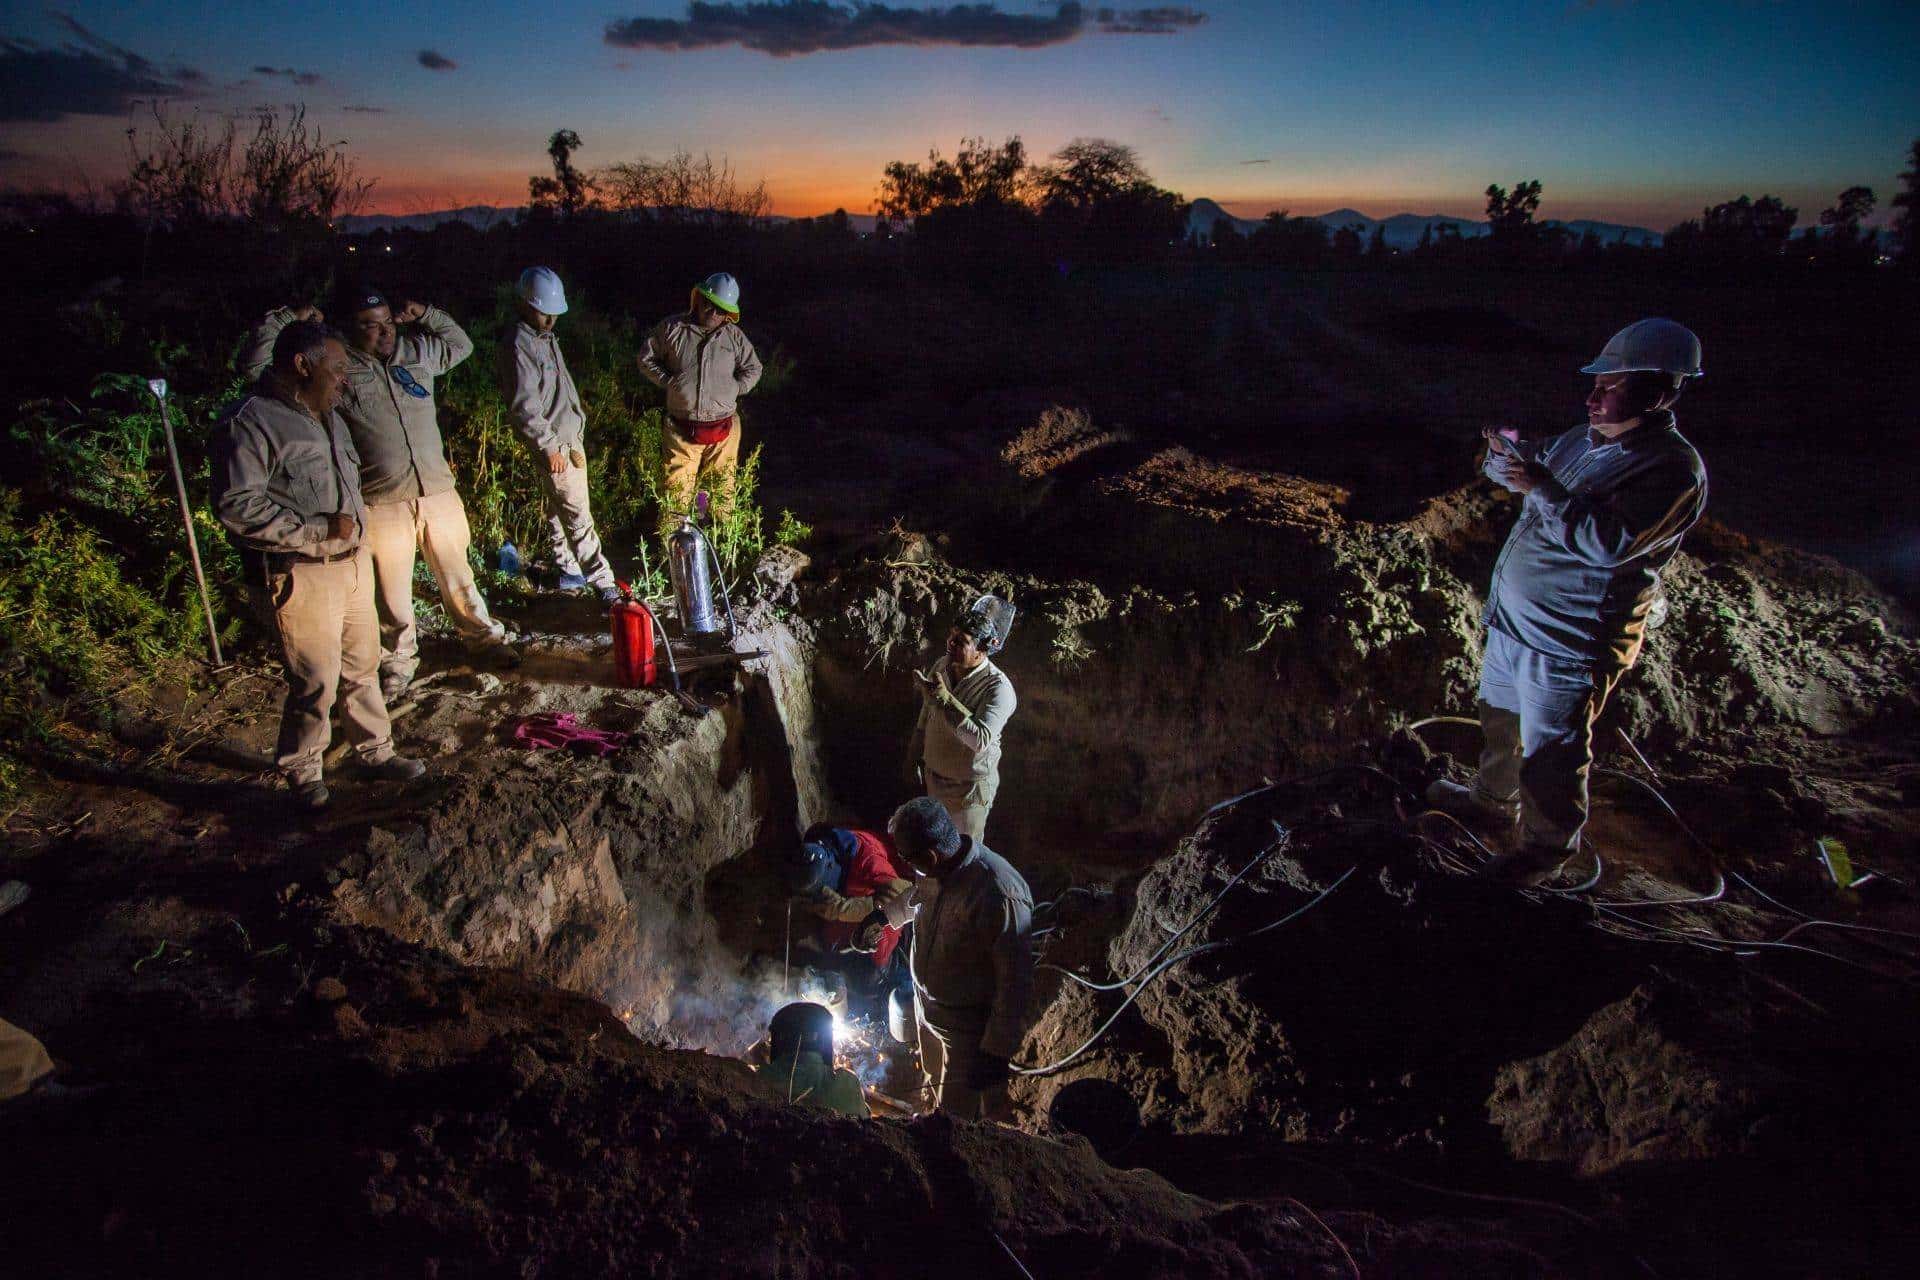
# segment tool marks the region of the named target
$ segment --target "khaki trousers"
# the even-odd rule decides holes
[[[472,539],[468,519],[457,491],[451,489],[439,494],[366,507],[366,533],[375,573],[383,675],[397,675],[410,680],[418,667],[418,631],[415,620],[413,582],[416,549],[424,556],[450,620],[461,638],[474,645],[505,640],[505,629],[492,619],[478,588],[467,556]]]
[[[1593,727],[1628,665],[1609,662],[1590,667],[1536,654],[1500,632],[1490,630],[1484,654],[1478,705],[1484,744],[1473,789],[1483,801],[1506,808],[1518,801],[1522,838],[1528,845],[1575,850],[1588,816]]]
[[[977,783],[971,780],[950,780],[923,766],[927,794],[941,802],[961,834],[983,842],[986,822],[991,811],[998,785],[997,775]]]
[[[681,517],[692,510],[694,498],[704,477],[710,496],[711,511],[717,520],[730,509],[740,446],[742,423],[736,412],[732,428],[725,439],[714,444],[702,445],[685,438],[672,423],[668,422],[663,432],[663,503],[659,526],[664,536],[678,527]]]
[[[53,1070],[53,1064],[43,1045],[34,1036],[0,1018],[0,1102],[21,1095]]]
[[[550,514],[548,530],[552,557],[563,575],[583,575],[594,588],[607,588],[616,586],[616,576],[604,553],[590,509],[588,474],[584,465],[571,462],[560,474],[551,473],[542,457],[539,470],[546,485],[547,506]]]
[[[985,1091],[969,1088],[965,1082],[978,1053],[983,1026],[964,1025],[967,1020],[957,1020],[961,1025],[935,1026],[930,1022],[925,1004],[916,997],[915,1006],[919,1050],[931,1107],[963,1119],[1001,1119],[1010,1112],[1010,1099],[1006,1082]]]
[[[375,614],[372,557],[364,546],[347,559],[331,563],[303,562],[268,579],[271,607],[281,643],[287,686],[275,764],[292,784],[319,779],[331,737],[330,713],[342,687],[341,710],[345,735],[365,763],[378,763],[395,755],[388,715],[378,683],[379,638]]]

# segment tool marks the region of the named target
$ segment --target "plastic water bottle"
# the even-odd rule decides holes
[[[510,542],[506,542],[501,546],[498,556],[498,568],[501,573],[510,577],[519,577],[522,572],[522,564],[520,554],[515,546]]]

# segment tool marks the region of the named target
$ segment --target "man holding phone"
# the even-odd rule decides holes
[[[1531,884],[1552,874],[1576,848],[1587,818],[1592,729],[1611,691],[1640,654],[1647,628],[1665,611],[1659,576],[1706,505],[1707,477],[1699,454],[1678,431],[1672,409],[1688,380],[1701,376],[1701,346],[1694,333],[1667,319],[1646,319],[1621,330],[1582,372],[1593,375],[1586,424],[1544,440],[1524,440],[1511,428],[1486,428],[1486,475],[1522,499],[1521,510],[1495,565],[1484,621],[1488,629],[1477,705],[1485,742],[1476,778],[1468,787],[1442,779],[1428,790],[1430,803],[1484,828],[1509,826],[1518,815],[1521,843],[1487,869],[1495,878]]]

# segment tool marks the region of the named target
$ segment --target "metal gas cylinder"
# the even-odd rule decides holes
[[[667,539],[668,567],[683,634],[690,638],[714,637],[723,633],[724,626],[714,600],[713,558],[706,538],[688,515]]]

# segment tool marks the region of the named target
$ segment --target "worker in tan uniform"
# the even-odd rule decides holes
[[[516,284],[518,322],[507,331],[497,352],[496,374],[512,425],[534,450],[547,495],[550,546],[562,590],[594,589],[609,605],[623,598],[613,569],[606,556],[591,513],[584,438],[585,420],[581,401],[554,332],[555,320],[568,309],[559,275],[544,266],[524,270]]]
[[[249,587],[259,593],[280,637],[287,683],[275,761],[301,807],[318,810],[329,802],[322,764],[331,736],[330,712],[340,692],[344,729],[369,776],[406,781],[425,772],[420,762],[397,755],[378,681],[379,637],[375,618],[372,559],[364,544],[365,522],[357,452],[336,410],[348,383],[348,358],[340,337],[313,319],[285,324],[274,341],[269,368],[252,389],[224,413],[209,435],[213,511],[238,544]]]
[[[416,551],[424,555],[450,622],[469,650],[513,661],[505,627],[491,617],[468,559],[472,533],[440,433],[434,397],[435,382],[470,356],[473,341],[445,311],[413,300],[392,305],[385,295],[368,287],[342,292],[336,312],[345,320],[349,386],[339,408],[361,460],[361,487],[366,509],[367,541],[373,560],[382,649],[380,676],[383,696],[392,704],[411,683],[419,664],[413,585]],[[254,332],[239,362],[245,376],[256,379],[268,366],[274,341],[285,326],[312,308],[273,311]]]
[[[944,655],[926,672],[914,672],[923,701],[907,753],[910,785],[923,785],[927,795],[940,800],[964,835],[981,840],[998,786],[1003,731],[1018,705],[1012,681],[990,658],[1004,646],[1014,612],[1012,605],[985,595],[955,619],[948,632]]]
[[[662,534],[671,533],[693,508],[696,491],[708,489],[716,517],[723,516],[730,506],[740,447],[739,398],[754,389],[764,370],[751,342],[738,327],[740,287],[732,275],[717,272],[692,288],[688,311],[662,320],[650,334],[637,360],[643,375],[666,392],[669,426],[663,441],[663,479]]]

